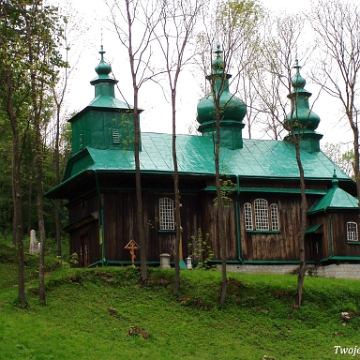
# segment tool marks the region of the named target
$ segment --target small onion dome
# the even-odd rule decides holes
[[[109,75],[112,71],[111,65],[106,62],[105,63],[104,56],[105,52],[103,49],[103,45],[101,45],[101,50],[98,52],[101,54],[101,58],[100,62],[95,68],[95,70],[98,75],[98,79],[111,79],[111,77]]]
[[[310,109],[309,102],[309,98],[312,94],[306,90],[304,88],[306,84],[306,80],[300,75],[300,70],[301,66],[298,65],[298,60],[296,60],[296,64],[294,67],[296,70],[296,74],[292,80],[293,92],[287,96],[291,100],[292,110],[289,114],[286,115],[284,126],[286,129],[291,131],[291,127],[295,130],[299,128],[303,130],[314,131],[318,126],[320,122],[320,117]],[[293,126],[290,126],[292,122]]]
[[[212,91],[199,101],[197,108],[198,115],[197,116],[197,121],[202,125],[212,124],[216,118],[216,114],[214,100],[214,93],[220,94],[219,104],[220,108],[220,117],[221,121],[234,123],[235,122],[242,123],[247,111],[245,103],[241,100],[229,92],[229,84],[228,79],[230,79],[232,75],[224,73],[225,63],[221,56],[222,52],[218,44],[216,53],[216,57],[212,63],[212,74],[206,77],[210,82],[213,88]],[[201,131],[202,127],[200,126],[199,130]]]

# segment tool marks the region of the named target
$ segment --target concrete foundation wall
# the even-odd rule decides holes
[[[360,279],[360,264],[330,264],[332,265],[319,266],[309,265],[307,268],[307,276],[315,276],[329,278],[337,278],[356,279]],[[228,265],[226,269],[230,272],[244,273],[253,274],[257,273],[280,274],[292,274],[297,273],[298,265],[265,265],[242,265]],[[221,271],[221,266],[217,264],[217,269]]]

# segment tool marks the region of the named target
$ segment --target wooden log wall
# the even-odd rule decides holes
[[[360,256],[360,244],[356,244],[353,242],[347,240],[347,222],[354,222],[358,224],[358,233],[360,230],[359,217],[359,213],[343,212],[340,213],[336,212],[332,212],[330,215],[331,219],[332,229],[333,251],[333,256]]]
[[[129,251],[123,248],[132,239],[137,242],[137,229],[135,193],[104,193],[104,201],[105,235],[107,251],[107,259],[112,260],[130,260]],[[172,261],[174,256],[175,231],[169,231],[165,232],[159,231],[159,198],[165,196],[173,199],[173,194],[145,193],[143,196],[143,222],[145,226],[145,236],[147,244],[147,261],[159,261],[160,254],[168,252],[171,256]],[[182,195],[181,200],[182,205],[181,214],[183,231],[182,235],[183,251],[184,258],[188,257],[189,251],[188,245],[191,240],[191,235],[195,234],[197,230],[197,218],[198,212],[196,195]]]

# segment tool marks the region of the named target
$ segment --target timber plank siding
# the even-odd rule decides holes
[[[333,256],[347,256],[351,257],[360,256],[360,245],[355,242],[351,241],[347,241],[347,222],[354,222],[359,224],[359,213],[348,213],[344,212],[340,213],[336,212],[332,212],[330,215],[331,221],[333,249]]]

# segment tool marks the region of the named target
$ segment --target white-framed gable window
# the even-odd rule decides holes
[[[347,241],[358,241],[358,228],[357,223],[353,222],[347,222]]]
[[[252,210],[252,207],[250,203],[245,203],[244,205],[245,223],[245,229],[248,230],[253,230]]]
[[[268,208],[268,204],[266,200],[264,199],[256,199],[254,202],[255,225],[255,230],[269,230],[269,225]]]
[[[174,201],[170,198],[169,198],[164,197],[159,199],[159,211],[160,217],[159,222],[160,226],[160,230],[174,230],[175,228],[174,211]]]
[[[279,230],[279,221],[278,212],[278,208],[277,204],[273,203],[270,206],[271,221],[272,229],[273,230]]]

